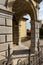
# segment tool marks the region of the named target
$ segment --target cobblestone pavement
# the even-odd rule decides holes
[[[31,40],[27,40],[29,41],[22,42],[22,45],[24,45],[28,47],[29,48],[31,44]],[[40,42],[40,45],[43,45],[43,39],[38,41]]]
[[[31,40],[27,40],[29,41],[22,42],[22,46],[23,45],[29,48],[31,44]]]
[[[19,45],[15,45],[14,43],[13,47],[14,49],[18,48],[16,49],[23,48],[21,49],[29,48],[31,44],[31,40],[27,40],[29,41],[21,42],[21,43],[20,47]],[[40,45],[43,45],[43,39],[38,41],[40,42]]]

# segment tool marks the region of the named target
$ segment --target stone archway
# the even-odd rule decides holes
[[[37,20],[37,15],[36,10],[32,2],[33,1],[28,0],[30,1],[22,0],[16,0],[13,5],[13,10],[12,8],[13,12],[15,12],[14,16],[13,17],[13,40],[17,45],[19,42],[20,36],[19,38],[20,26],[22,25],[19,25],[19,22],[23,15],[28,13],[29,15],[30,13],[31,19],[31,33],[32,31],[31,36],[31,47],[30,45],[31,51],[34,50],[33,53],[35,50],[34,51],[35,47],[35,23]]]

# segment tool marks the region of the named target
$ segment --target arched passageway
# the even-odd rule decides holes
[[[33,53],[35,50],[34,51],[35,47],[35,23],[37,20],[37,14],[33,4],[30,0],[29,1],[23,0],[16,0],[13,5],[13,9],[12,9],[14,13],[15,11],[15,14],[13,16],[13,42],[17,44],[20,44],[20,34],[19,36],[20,32],[20,29],[21,25],[19,23],[22,18],[25,14],[29,14],[31,17],[31,33],[32,31],[31,36],[31,43],[30,47],[31,51],[34,50]]]

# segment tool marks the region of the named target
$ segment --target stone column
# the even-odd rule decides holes
[[[41,21],[37,21],[36,23],[35,21],[35,50],[38,51],[37,47],[38,41],[39,39],[40,41],[39,36],[39,29],[41,26]]]
[[[39,32],[40,22],[38,20],[39,14],[39,10],[40,8],[38,3],[37,2],[36,7],[37,17],[37,21],[35,23],[35,51],[38,51],[37,45],[38,47],[37,43],[38,45],[39,36]]]
[[[21,45],[21,21],[19,21],[19,45]]]
[[[33,52],[35,51],[35,21],[33,20],[31,20],[31,48],[30,46],[31,52]]]
[[[39,22],[35,22],[35,51],[38,51],[37,44],[38,44],[39,36]]]

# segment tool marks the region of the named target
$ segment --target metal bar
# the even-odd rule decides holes
[[[40,45],[39,40],[38,38],[38,53],[39,51],[38,55],[39,61],[39,65],[41,65],[40,61],[40,57],[39,59],[40,55],[39,43]]]
[[[24,54],[29,54],[29,50],[27,49],[23,49],[25,50],[15,50],[13,51],[13,55],[17,55]]]
[[[28,61],[28,65],[30,65],[30,56],[31,58],[30,53],[30,48],[28,54],[29,54]]]

